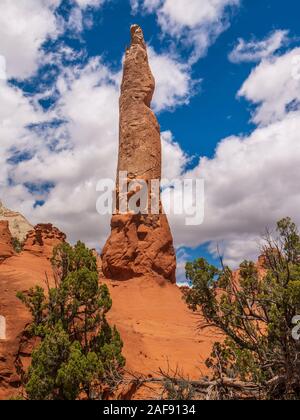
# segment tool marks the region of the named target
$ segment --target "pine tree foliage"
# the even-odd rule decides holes
[[[224,339],[215,344],[211,358],[207,362],[207,366],[213,370],[215,378],[221,382],[224,377],[253,383],[260,386],[262,398],[279,399],[300,399],[300,343],[295,335],[297,328],[297,318],[300,314],[300,237],[296,226],[288,217],[278,223],[276,238],[268,232],[263,249],[263,269],[252,262],[246,261],[241,264],[238,276],[227,267],[220,269],[213,266],[203,259],[187,264],[186,268],[187,278],[192,282],[192,288],[186,295],[186,300],[190,308],[195,312],[200,311],[204,317],[206,326],[213,327],[222,333]],[[227,398],[225,389],[223,397]]]
[[[112,302],[107,285],[99,285],[96,260],[91,251],[82,243],[78,242],[74,248],[65,242],[54,250],[52,262],[55,274],[55,284],[52,288],[47,280],[47,291],[40,287],[33,288],[27,294],[18,293],[19,298],[31,312],[33,321],[29,328],[31,336],[40,340],[40,346],[33,352],[32,362],[25,380],[25,387],[28,398],[34,400],[72,400],[80,398],[89,399],[98,399],[107,397],[121,378],[122,372],[125,362],[122,352],[123,345],[118,331],[107,322],[106,315],[111,308]]]

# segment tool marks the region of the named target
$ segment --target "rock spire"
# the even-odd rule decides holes
[[[111,228],[111,235],[106,244],[102,254],[103,264],[103,271],[106,277],[118,280],[124,280],[149,274],[162,277],[168,281],[175,282],[176,260],[172,237],[167,218],[162,209],[159,189],[156,197],[158,210],[154,213],[149,204],[153,195],[151,188],[152,182],[160,184],[161,176],[161,146],[160,127],[155,115],[150,107],[155,88],[155,81],[149,65],[146,45],[142,30],[138,25],[132,25],[131,30],[131,45],[126,51],[121,89],[120,104],[120,127],[118,169],[116,188],[117,203],[116,214],[112,217]],[[128,209],[128,212],[120,211],[118,204],[123,193],[120,175],[127,173],[127,187],[125,195],[129,199],[138,189],[132,190],[129,186],[136,181],[143,181],[148,187],[148,192],[147,212],[134,213]]]

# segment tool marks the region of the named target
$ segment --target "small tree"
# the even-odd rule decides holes
[[[18,297],[29,309],[34,320],[29,329],[31,335],[41,340],[40,346],[33,352],[31,365],[26,378],[25,387],[29,399],[38,400],[73,400],[80,397],[90,399],[105,398],[120,378],[125,361],[122,355],[122,341],[116,328],[111,328],[106,319],[106,314],[111,308],[112,303],[108,289],[106,285],[99,285],[96,260],[91,251],[79,241],[75,247],[65,244],[58,246],[54,251],[52,262],[55,275],[55,287],[50,287],[47,279],[47,295],[42,287],[37,287],[30,290],[28,294],[18,293]]]
[[[219,269],[207,263],[203,258],[186,265],[187,278],[192,282],[192,288],[186,295],[186,300],[190,308],[195,311],[201,311],[205,319],[206,326],[215,327],[223,333],[224,341],[215,344],[211,358],[207,362],[207,366],[213,370],[216,379],[229,378],[255,383],[261,387],[263,397],[273,399],[300,399],[300,351],[299,344],[292,335],[295,315],[300,315],[300,238],[295,224],[289,218],[279,221],[277,228],[278,237],[275,241],[268,233],[263,251],[264,259],[264,269],[260,271],[255,263],[246,261],[241,264],[239,274],[233,272],[227,267]],[[226,398],[226,389],[221,397]]]
[[[22,252],[23,248],[23,244],[18,238],[14,237],[12,239],[12,245],[15,252],[18,253],[18,254]]]

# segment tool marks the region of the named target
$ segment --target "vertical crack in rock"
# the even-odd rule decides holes
[[[155,81],[149,65],[146,45],[144,39],[142,29],[137,25],[132,25],[131,30],[131,46],[126,50],[120,100],[120,133],[117,183],[116,187],[118,200],[121,194],[119,172],[128,172],[127,184],[134,180],[142,180],[147,183],[149,191],[153,180],[161,181],[161,146],[160,127],[156,117],[150,107],[155,88]],[[130,213],[113,215],[111,225],[112,231],[103,251],[103,271],[106,277],[118,280],[124,280],[145,275],[158,275],[170,281],[175,283],[176,259],[172,236],[166,215],[163,212],[160,197],[158,197],[160,211],[159,214],[134,214]]]

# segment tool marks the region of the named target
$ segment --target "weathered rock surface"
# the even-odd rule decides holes
[[[175,283],[175,272],[176,268],[175,257],[172,238],[166,215],[151,215],[147,216],[141,215],[117,215],[112,217],[112,234],[104,249],[102,258],[103,264],[103,272],[107,278],[118,280],[124,280],[145,275],[158,275]]]
[[[16,294],[19,291],[27,291],[31,288],[38,285],[46,289],[46,277],[50,284],[54,284],[53,273],[50,260],[54,247],[60,243],[65,241],[66,236],[56,228],[50,225],[38,225],[29,233],[25,242],[24,250],[20,254],[12,256],[0,264],[0,314],[2,326],[5,325],[5,337],[0,338],[0,400],[8,398],[16,394],[20,385],[20,378],[19,373],[21,369],[26,369],[30,363],[32,350],[36,343],[28,340],[24,331],[26,326],[31,320],[31,316],[23,304],[17,299]]]
[[[58,245],[66,240],[66,235],[59,230],[51,224],[39,224],[32,230],[28,233],[25,241],[23,251],[31,253],[38,256],[43,256],[49,259],[52,257],[54,248]]]
[[[18,388],[20,385],[20,379],[18,369],[22,366],[28,366],[30,359],[32,347],[32,343],[28,342],[23,334],[25,327],[31,320],[31,316],[23,304],[17,299],[16,294],[19,291],[26,291],[37,285],[46,288],[46,275],[51,284],[53,280],[53,271],[49,259],[43,256],[36,256],[29,252],[22,252],[22,253],[7,259],[0,265],[0,315],[5,319],[5,339],[0,340],[0,400],[8,398],[18,393]]]
[[[12,237],[9,229],[9,225],[8,221],[0,221],[0,263],[7,258],[11,257],[14,253],[12,242]]]
[[[4,206],[2,202],[0,200],[0,221],[8,221],[9,223],[9,229],[13,237],[18,239],[21,242],[23,242],[28,232],[33,229],[33,227],[22,214],[19,213],[8,209]]]
[[[119,176],[120,172],[127,172],[127,184],[135,180],[142,180],[146,182],[150,191],[151,181],[161,181],[161,147],[160,128],[157,120],[150,107],[155,87],[155,81],[149,65],[146,46],[141,28],[134,24],[131,29],[131,46],[126,52],[120,102],[120,133],[118,170],[116,191],[118,200],[122,194]],[[104,274],[107,278],[119,280],[126,280],[144,275],[157,275],[175,283],[176,259],[172,237],[167,218],[163,211],[159,196],[157,196],[159,214],[134,214],[121,211],[117,204],[117,214],[112,217],[111,228],[111,235],[104,247],[102,257]],[[149,203],[151,196],[149,191]]]

